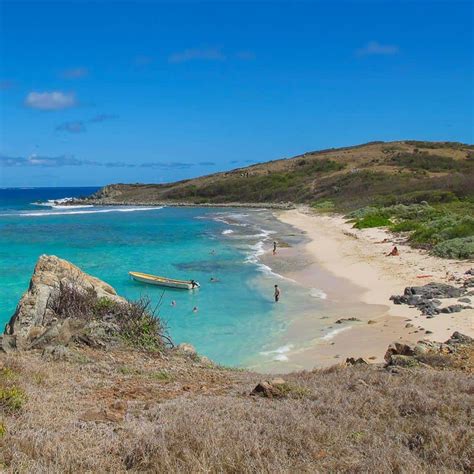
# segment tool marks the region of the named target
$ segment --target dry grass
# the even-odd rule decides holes
[[[38,353],[31,352],[13,356],[0,355],[0,363],[9,379],[0,378],[1,383],[14,384],[26,394],[26,400],[18,410],[8,412],[0,409],[0,459],[6,472],[270,472],[473,472],[472,434],[469,427],[474,390],[473,377],[466,371],[422,369],[400,369],[396,375],[377,367],[334,368],[285,376],[289,389],[286,397],[270,399],[248,395],[262,376],[248,372],[213,368],[187,357],[122,351],[107,352],[83,349],[78,362],[45,362]]]
[[[400,196],[418,190],[429,192],[448,190],[460,198],[471,195],[474,170],[471,162],[472,146],[458,143],[401,141],[397,142],[373,142],[358,146],[310,152],[287,159],[281,159],[224,172],[168,184],[119,184],[106,187],[95,196],[107,203],[152,204],[167,202],[183,202],[199,204],[226,203],[279,203],[283,202],[306,203],[332,201],[340,208],[345,210],[363,206],[377,198],[397,201]],[[415,157],[408,163],[395,159],[400,156]]]

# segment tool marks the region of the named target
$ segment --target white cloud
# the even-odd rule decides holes
[[[67,79],[74,79],[81,78],[87,76],[89,72],[87,68],[83,67],[78,67],[76,68],[68,69],[62,72],[61,76]]]
[[[25,99],[25,105],[32,108],[43,110],[58,110],[72,107],[76,105],[76,99],[74,94],[57,91],[50,92],[30,92]]]
[[[360,56],[377,55],[393,55],[399,53],[399,47],[396,45],[385,45],[380,43],[376,41],[371,41],[362,48],[356,49],[356,55]]]
[[[226,57],[220,49],[214,48],[210,48],[206,49],[187,49],[183,51],[172,54],[169,58],[169,62],[174,63],[179,63],[191,61],[195,60],[218,61],[222,61],[226,59]]]

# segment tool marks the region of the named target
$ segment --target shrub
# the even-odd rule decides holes
[[[26,395],[22,389],[18,387],[14,386],[12,387],[8,387],[0,388],[0,408],[8,412],[11,412],[20,410],[26,401]]]
[[[474,258],[474,236],[468,236],[470,237],[458,238],[445,241],[438,244],[433,248],[432,253],[436,255],[444,258],[463,259],[470,259]]]
[[[367,206],[369,207],[363,207],[354,211],[351,212],[345,216],[349,219],[361,219],[368,216],[373,215],[377,215],[381,212],[379,208],[375,207],[373,207]]]
[[[417,204],[425,202],[431,204],[452,202],[459,200],[456,194],[450,191],[434,190],[423,190],[421,191],[417,191],[406,193],[399,195],[390,195],[381,197],[377,199],[377,202],[385,206],[397,204],[402,204],[406,205]]]
[[[172,380],[172,376],[167,372],[163,370],[161,371],[155,372],[150,374],[149,377],[154,380],[159,381],[168,382]]]
[[[140,349],[153,351],[163,349],[166,343],[173,345],[166,333],[166,329],[159,317],[155,314],[158,306],[152,310],[150,300],[146,298],[135,301],[128,301],[123,303],[110,300],[106,298],[98,298],[93,291],[85,292],[79,291],[72,286],[66,286],[59,293],[57,297],[49,301],[48,305],[58,319],[68,318],[90,322],[107,320],[113,322],[118,328],[118,337],[128,345]]]
[[[335,205],[332,201],[328,200],[323,200],[325,201],[321,201],[313,203],[312,206],[315,210],[322,212],[329,212],[334,210],[335,209]]]
[[[421,148],[430,149],[439,149],[443,148],[452,149],[456,149],[460,150],[472,148],[472,145],[466,144],[459,142],[432,142],[412,140],[407,140],[403,143]]]
[[[416,222],[413,220],[404,220],[402,221],[394,224],[389,228],[394,232],[404,232],[418,230],[420,227],[420,223]]]
[[[474,235],[474,217],[468,216],[461,217],[458,215],[449,213],[440,217],[424,222],[412,235],[410,240],[416,243],[421,243],[436,244],[445,240],[466,237]]]
[[[370,215],[358,220],[357,220],[353,227],[360,229],[376,227],[388,226],[392,222],[387,217],[379,215]]]
[[[459,170],[463,168],[463,163],[450,157],[440,155],[430,154],[423,152],[417,153],[400,153],[392,158],[393,163],[399,166],[407,167],[413,170],[423,170],[436,172],[450,170]]]

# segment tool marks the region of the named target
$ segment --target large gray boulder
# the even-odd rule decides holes
[[[2,341],[2,348],[7,351],[16,349],[41,348],[52,343],[67,344],[73,336],[83,325],[68,320],[58,321],[54,313],[49,306],[49,302],[58,296],[62,290],[68,287],[80,292],[89,292],[99,299],[105,298],[118,303],[126,303],[126,300],[119,296],[111,286],[99,279],[85,273],[69,262],[54,256],[41,255],[36,265],[28,289],[22,297],[15,312],[6,326]]]

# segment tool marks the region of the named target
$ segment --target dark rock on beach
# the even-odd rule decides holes
[[[351,317],[349,318],[342,318],[335,321],[335,324],[342,324],[346,322],[358,322],[361,320],[355,317]]]
[[[406,287],[404,291],[404,295],[408,297],[414,295],[418,296],[425,299],[442,298],[454,298],[462,296],[463,290],[457,287],[443,283],[430,283],[426,285],[420,286]]]
[[[438,308],[442,303],[439,299],[450,298],[458,298],[465,294],[466,290],[464,287],[458,287],[442,283],[435,283],[433,282],[423,286],[406,287],[403,295],[395,295],[390,298],[394,304],[405,304],[416,307],[424,316],[431,317],[441,313],[449,313],[458,312],[464,309],[470,308],[469,306],[457,305],[452,305],[442,309]]]
[[[440,309],[440,313],[447,313],[447,314],[459,312],[463,310],[464,309],[472,309],[472,307],[467,305],[466,305],[454,304],[456,305],[451,305],[444,308]]]

